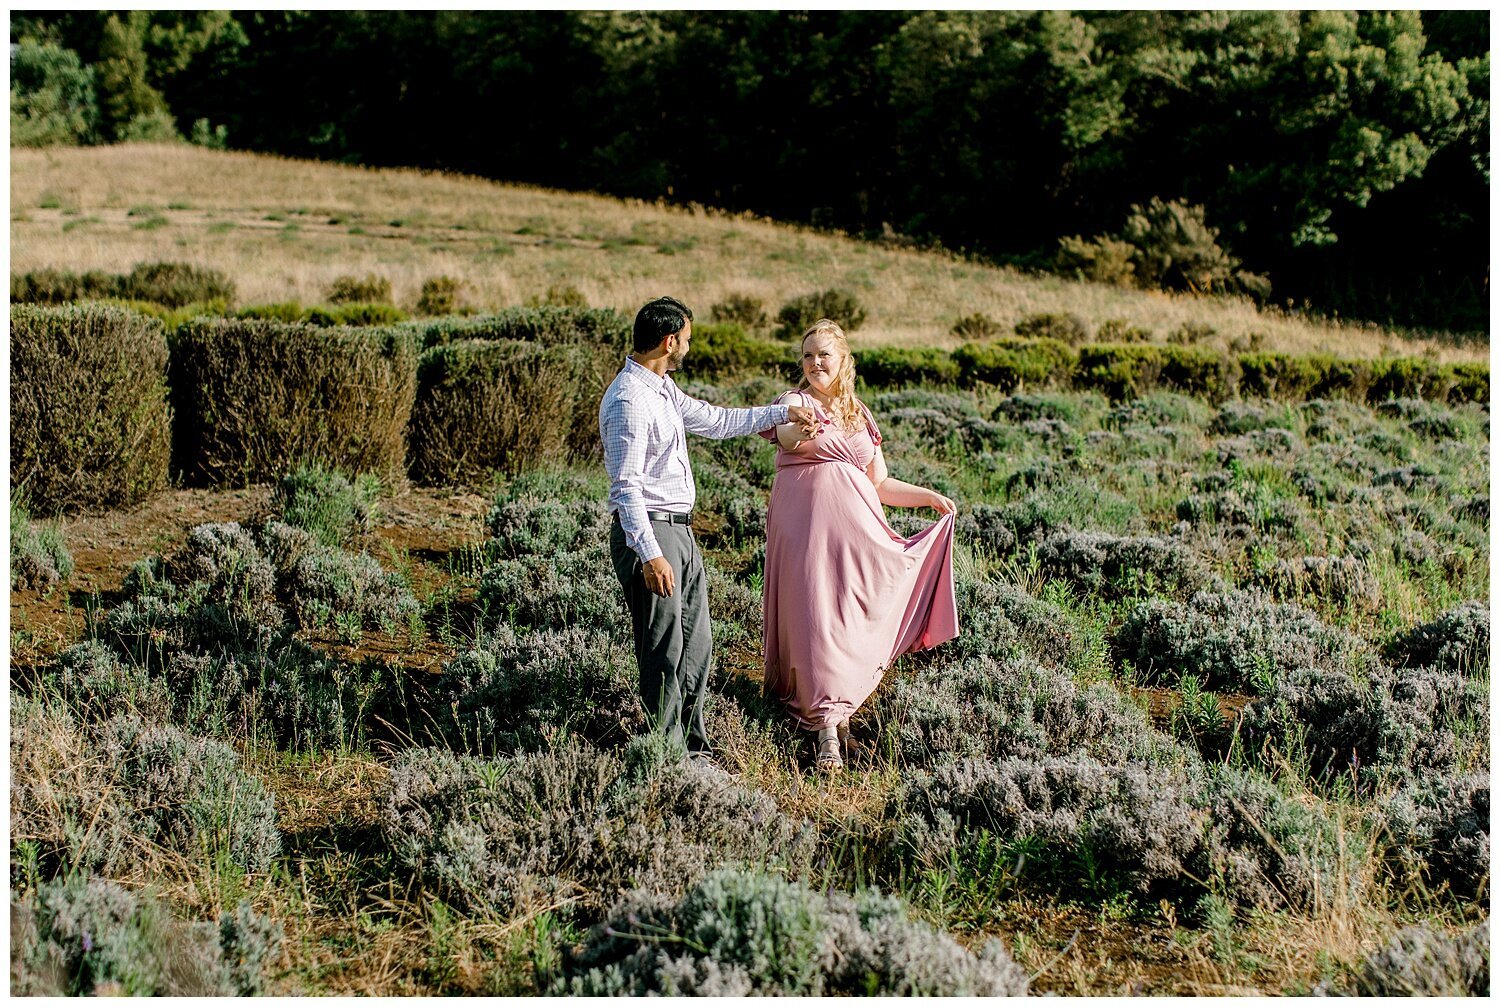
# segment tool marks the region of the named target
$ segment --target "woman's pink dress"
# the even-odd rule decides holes
[[[823,427],[816,437],[790,450],[778,447],[767,521],[764,585],[765,691],[785,701],[803,728],[820,728],[844,722],[874,690],[893,660],[904,653],[935,647],[959,634],[952,568],[954,521],[950,514],[909,540],[892,531],[867,471],[882,437],[867,409],[865,427],[852,434],[844,433],[810,395],[803,395],[804,404],[815,405]]]

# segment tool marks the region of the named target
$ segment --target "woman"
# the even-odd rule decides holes
[[[766,692],[784,701],[802,727],[818,731],[817,767],[830,773],[840,770],[848,720],[875,688],[892,660],[904,653],[930,648],[955,637],[958,631],[952,571],[955,502],[937,492],[889,478],[881,448],[881,435],[868,409],[854,395],[854,365],[844,333],[835,322],[822,318],[805,332],[802,342],[802,382],[777,401],[814,407],[820,428],[810,437],[794,423],[764,433],[777,441],[776,472],[768,512],[764,584]],[[882,506],[933,507],[942,516],[936,524],[911,539],[900,537],[886,522]]]

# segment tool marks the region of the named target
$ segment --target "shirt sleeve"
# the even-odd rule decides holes
[[[628,398],[616,398],[601,410],[601,437],[604,448],[606,469],[611,479],[609,498],[612,510],[618,515],[627,543],[644,564],[663,554],[651,527],[642,491],[645,481],[645,460],[649,423],[648,415]]]
[[[686,395],[673,382],[669,386],[672,399],[680,414],[686,431],[714,439],[724,439],[752,434],[767,430],[787,421],[787,406],[783,404],[744,408],[722,408]]]

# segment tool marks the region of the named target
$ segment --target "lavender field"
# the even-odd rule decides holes
[[[697,773],[644,728],[626,613],[607,559],[606,485],[600,465],[560,457],[470,492],[401,490],[304,466],[237,495],[202,493],[203,523],[159,517],[123,577],[84,593],[71,551],[99,517],[32,523],[12,513],[12,838],[13,992],[749,994],[1476,993],[1488,991],[1489,819],[1489,409],[1416,399],[1208,400],[1163,390],[1113,402],[1096,393],[982,388],[871,389],[892,473],[958,499],[959,639],[900,661],[854,722],[849,771],[831,781],[813,773],[811,743],[759,690],[761,556],[773,451],[759,439],[693,444],[699,499],[694,525],[708,558],[717,665],[708,715],[731,785]],[[762,403],[786,386],[764,375],[694,382],[690,364],[680,377],[688,392],[725,404]],[[52,637],[25,638],[28,610],[64,609]],[[932,515],[890,511],[893,526],[914,532]]]

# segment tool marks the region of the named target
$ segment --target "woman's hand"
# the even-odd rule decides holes
[[[951,499],[935,491],[929,490],[931,498],[927,505],[938,511],[941,514],[946,515],[956,513],[956,503]]]

